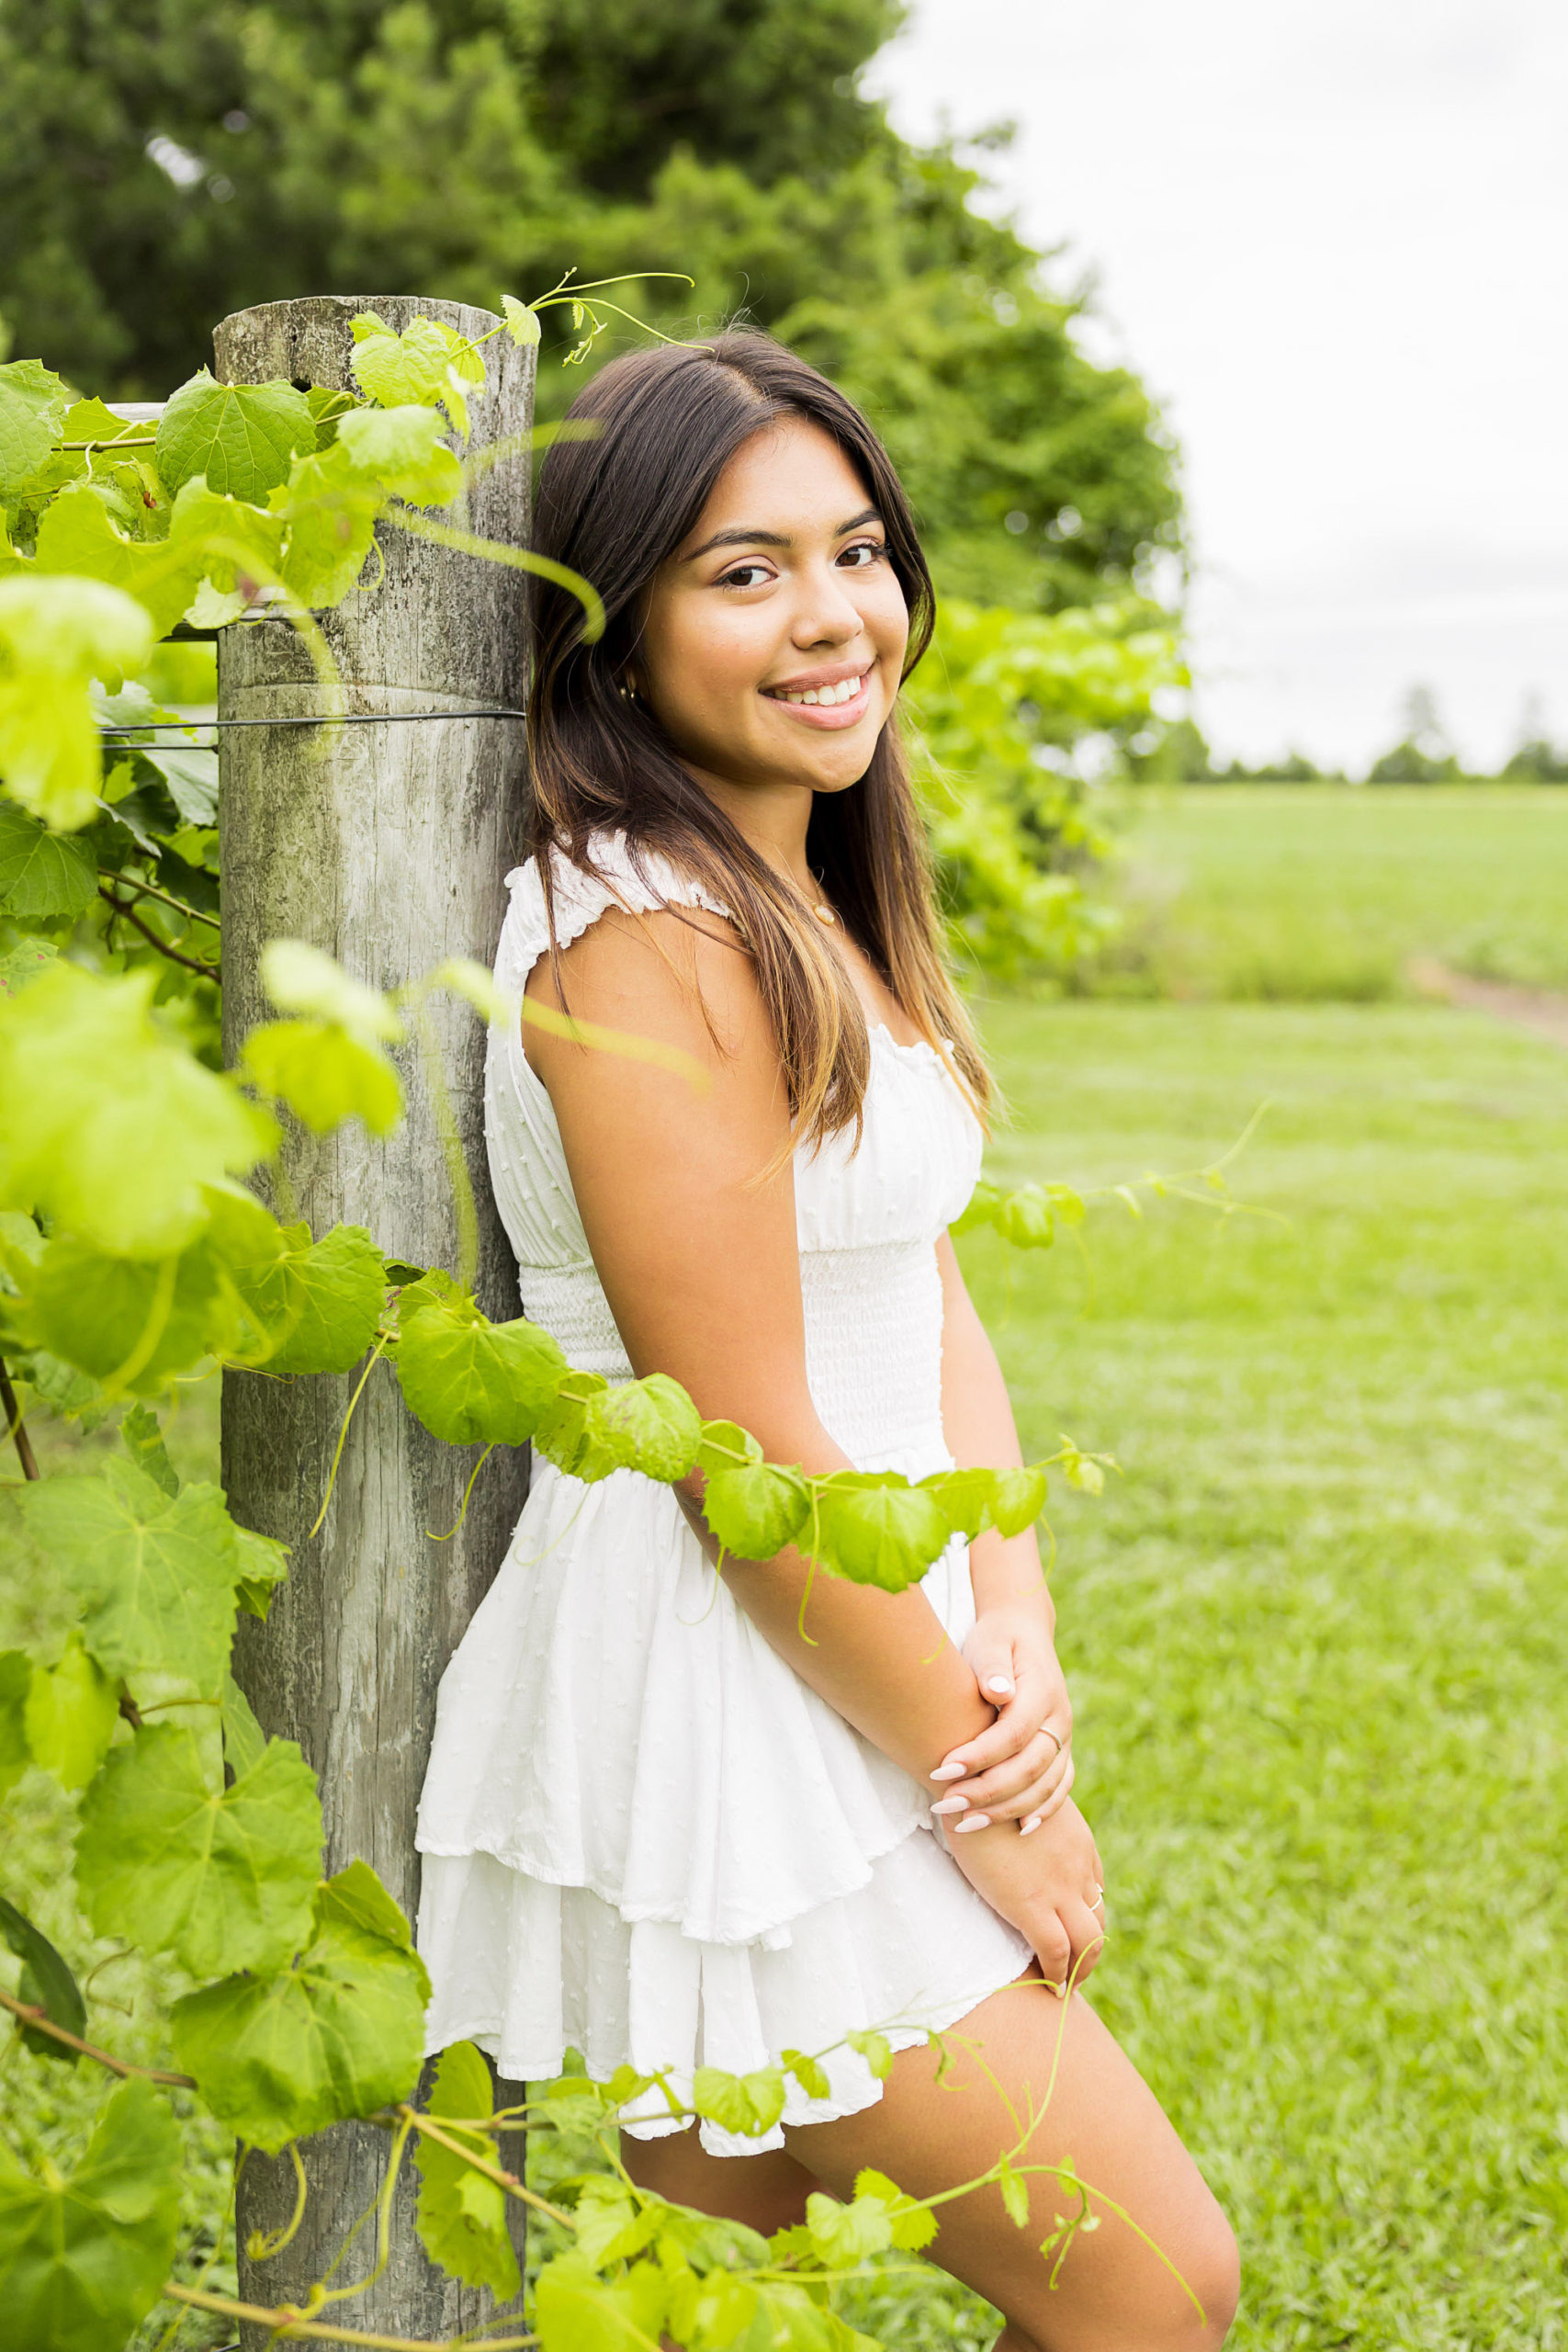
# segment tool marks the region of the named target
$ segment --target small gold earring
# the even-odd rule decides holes
[[[637,696],[635,683],[621,682],[617,685],[617,693],[622,699],[636,703]]]

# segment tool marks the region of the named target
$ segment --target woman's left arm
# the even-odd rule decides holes
[[[1057,1810],[1072,1789],[1071,1707],[1054,1645],[1055,1610],[1045,1580],[1034,1531],[1008,1539],[989,1529],[969,1546],[977,1623],[963,1649],[984,1699],[998,1712],[991,1728],[950,1752],[930,1777],[949,1783],[936,1810],[949,1815],[1019,1819],[1026,1832]],[[943,1295],[942,1408],[947,1446],[959,1466],[1013,1467],[1022,1461],[1012,1409],[997,1357],[966,1290],[951,1238],[944,1232],[936,1245]]]

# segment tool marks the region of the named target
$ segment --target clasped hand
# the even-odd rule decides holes
[[[1073,1785],[1072,1707],[1053,1642],[1037,1609],[1022,1604],[990,1608],[981,1612],[962,1651],[985,1701],[998,1712],[987,1731],[955,1747],[939,1761],[929,1777],[942,1791],[932,1809],[951,1832],[975,1832],[997,1822],[1017,1821],[1023,1835],[1033,1833],[1066,1803]]]

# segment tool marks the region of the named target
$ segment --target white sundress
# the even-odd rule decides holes
[[[433,1977],[427,2050],[471,2038],[514,2080],[553,2076],[572,2047],[600,2080],[626,2062],[688,2096],[698,2065],[747,2073],[794,2049],[822,2057],[830,2096],[814,2100],[790,2076],[784,2124],[818,2122],[874,2103],[882,2086],[843,2034],[881,2028],[896,2049],[954,2022],[1029,1964],[1029,1946],[970,1887],[933,1831],[928,1792],[856,1732],[777,1655],[716,1577],[670,1489],[627,1469],[588,1486],[536,1457],[528,1499],[505,1560],[444,1676],[417,1835],[423,1867],[416,1941]],[[794,1172],[809,1388],[823,1424],[859,1467],[922,1476],[951,1465],[941,1420],[942,1295],[934,1243],[973,1192],[981,1157],[979,1126],[939,1054],[874,1027],[863,1143],[843,1135],[795,1156]],[[494,1194],[519,1261],[524,1310],[555,1336],[573,1367],[625,1381],[632,1372],[590,1257],[551,1105],[511,1023],[491,1031],[487,1072],[487,1136]],[[660,860],[635,870],[619,834],[590,845],[600,883],[560,857],[555,869],[557,937],[566,946],[611,905],[715,904]],[[533,864],[514,871],[495,972],[515,995],[548,941],[541,880]],[[951,1638],[961,1645],[975,1621],[965,1544],[956,1538],[922,1586]],[[710,2152],[740,2156],[784,2144],[783,2129],[748,2139],[702,2123]],[[657,2091],[622,2119],[640,2137],[677,2129]]]

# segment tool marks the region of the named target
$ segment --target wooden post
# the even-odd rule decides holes
[[[441,712],[400,724],[222,731],[220,806],[224,1051],[231,1064],[249,1027],[272,1014],[260,991],[257,958],[268,938],[291,935],[333,954],[354,976],[383,988],[425,974],[452,954],[490,963],[502,919],[525,774],[523,728],[513,719],[463,717],[464,710],[523,705],[523,574],[386,528],[379,532],[385,572],[320,620],[341,673],[349,712]],[[328,1873],[363,1856],[412,1917],[419,1896],[413,1827],[440,1674],[502,1560],[526,1493],[526,1452],[498,1450],[479,1477],[462,1528],[449,1539],[478,1452],[439,1444],[408,1415],[387,1365],[375,1366],[350,1430],[323,1530],[310,1539],[355,1376],[287,1381],[231,1371],[222,1384],[222,1478],[236,1518],[291,1546],[290,1572],[265,1626],[243,1618],[234,1669],[265,1732],[296,1739],[321,1781]],[[339,1220],[365,1225],[388,1255],[457,1269],[454,1200],[415,1043],[398,1050],[409,1109],[398,1130],[379,1143],[355,1122],[321,1138],[289,1125],[279,1202],[319,1233]],[[245,2256],[250,2233],[284,2225],[295,2201],[292,2165],[251,2154],[238,2184],[241,2297],[269,2305],[303,2297],[376,2195],[387,2155],[385,2132],[353,2123],[305,2143],[310,2196],[303,2225],[283,2254],[260,2265]],[[489,312],[454,303],[399,298],[319,298],[262,306],[225,319],[214,335],[219,379],[350,387],[351,316],[371,307],[399,331],[422,312],[476,338],[498,323]],[[443,997],[430,1010],[479,1211],[479,1302],[494,1317],[518,1312],[515,1269],[485,1180],[482,1116],[483,1025],[468,1007]],[[363,2296],[333,2308],[345,2324],[407,2336],[443,2338],[490,2315],[490,2298],[449,2281],[425,2261],[413,2230],[412,2166],[406,2165],[387,2271]],[[230,627],[220,638],[220,717],[276,718],[318,712],[321,694],[298,634],[283,620]],[[534,356],[502,335],[485,347],[489,385],[470,401],[473,448],[530,424]],[[530,469],[526,449],[491,470],[448,519],[515,546],[527,537]],[[360,2234],[334,2284],[367,2275],[375,2262],[374,2227]]]

